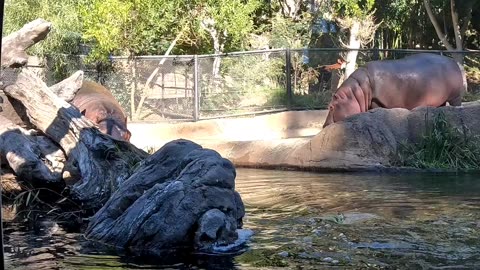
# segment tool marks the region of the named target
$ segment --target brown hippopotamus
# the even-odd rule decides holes
[[[82,114],[96,124],[101,132],[109,135],[118,140],[122,140],[129,141],[131,136],[130,132],[127,128],[127,115],[118,102],[107,88],[97,83],[89,81],[84,81],[81,88],[80,88],[71,102],[71,104],[78,108]]]
[[[372,61],[354,71],[341,85],[334,94],[328,108],[329,112],[323,127],[342,120],[352,115],[367,111],[376,107],[391,108],[405,108],[410,110],[422,106],[429,106],[434,107],[445,106],[447,101],[451,106],[460,106],[463,94],[466,89],[465,70],[454,59],[444,56],[426,53],[412,55],[398,60],[390,60]]]

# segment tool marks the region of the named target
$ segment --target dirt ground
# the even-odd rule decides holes
[[[206,120],[195,122],[167,123],[130,123],[128,127],[132,134],[131,142],[138,147],[144,149],[157,149],[166,143],[173,140],[181,138],[191,140],[200,144],[203,142],[222,141],[251,141],[274,140],[290,138],[312,137],[321,131],[325,118],[327,114],[327,110],[311,110],[309,111],[291,111],[262,115],[238,118],[230,118]]]

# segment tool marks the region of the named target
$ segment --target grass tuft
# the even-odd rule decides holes
[[[447,120],[442,111],[431,119],[425,119],[426,123],[426,131],[420,142],[413,144],[401,143],[398,152],[397,165],[425,169],[445,169],[468,170],[476,170],[480,169],[480,137],[477,135],[471,135],[468,130],[461,130],[451,125]]]

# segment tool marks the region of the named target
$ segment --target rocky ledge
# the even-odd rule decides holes
[[[202,146],[217,150],[225,158],[229,159],[237,166],[265,168],[288,168],[325,171],[372,171],[396,169],[393,166],[400,143],[418,143],[426,131],[426,126],[436,115],[443,113],[446,119],[452,126],[470,134],[480,134],[480,101],[466,103],[460,107],[453,107],[449,106],[437,108],[425,107],[418,108],[411,111],[404,109],[386,109],[380,108],[350,117],[344,121],[330,125],[313,137],[276,140],[229,142],[203,142]]]

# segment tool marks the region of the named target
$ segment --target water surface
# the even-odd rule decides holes
[[[243,169],[237,169],[236,189],[241,195],[247,209],[243,227],[254,230],[254,235],[240,252],[228,254],[173,254],[160,258],[138,258],[84,239],[80,233],[74,229],[66,228],[52,221],[46,220],[31,226],[27,223],[5,222],[5,236],[7,269],[281,269],[300,268],[307,269],[332,268],[344,269],[373,268],[422,268],[427,269],[438,268],[447,269],[451,268],[473,269],[480,268],[480,182],[477,175],[461,175],[407,174],[395,175],[379,174],[324,174],[303,172]]]

